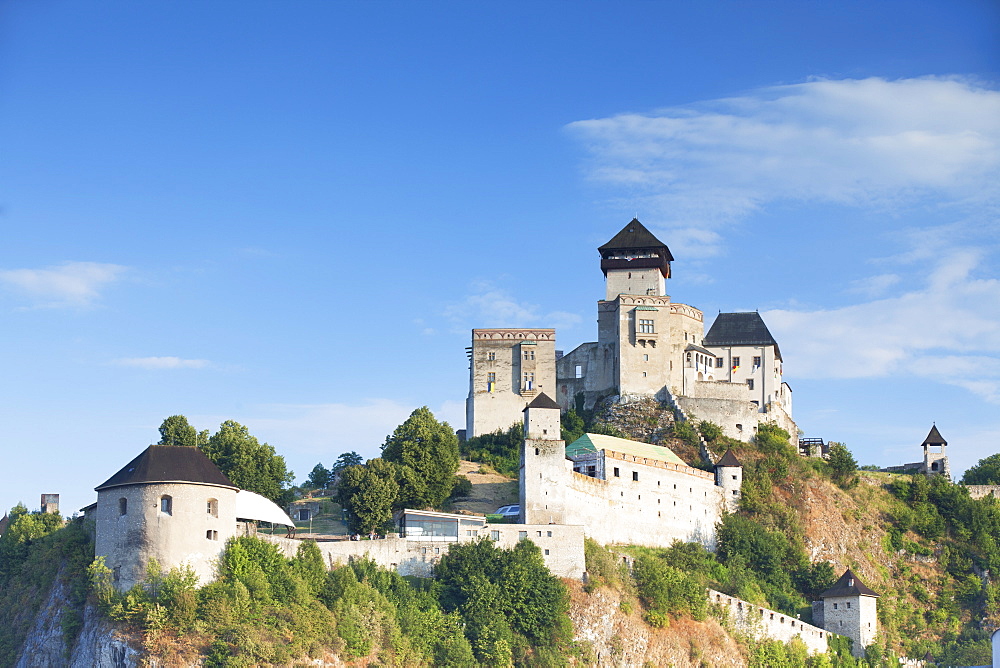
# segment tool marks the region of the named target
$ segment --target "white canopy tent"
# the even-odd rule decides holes
[[[238,490],[236,498],[236,519],[262,521],[286,526],[295,527],[294,522],[280,507],[270,500],[263,496],[246,490]]]

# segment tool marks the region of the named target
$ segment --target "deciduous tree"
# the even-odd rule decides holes
[[[352,466],[343,470],[338,488],[338,498],[342,506],[349,514],[348,523],[352,532],[364,534],[381,529],[390,519],[399,494],[399,486],[397,482],[398,469],[394,464],[383,459],[373,459],[363,466]]]
[[[329,470],[323,467],[321,463],[317,463],[310,473],[303,487],[310,489],[326,489],[331,481],[331,474]]]
[[[208,430],[197,432],[184,415],[174,415],[165,419],[159,428],[161,438],[158,445],[169,445],[195,447],[201,447],[207,443],[209,434]]]
[[[983,458],[975,465],[966,470],[962,479],[962,483],[968,485],[1000,485],[1000,453]]]
[[[401,505],[414,508],[439,507],[451,494],[459,464],[459,449],[457,436],[447,422],[438,422],[426,406],[417,409],[387,439],[382,448],[383,459],[398,465],[400,490],[399,501]]]
[[[287,470],[284,458],[276,454],[274,448],[266,443],[261,443],[251,435],[245,426],[231,420],[222,423],[218,431],[209,438],[202,450],[237,487],[260,494],[281,505],[287,503],[290,499],[289,487],[294,479],[293,473]]]

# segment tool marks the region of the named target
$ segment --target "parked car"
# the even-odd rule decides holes
[[[512,518],[517,519],[520,515],[520,506],[517,504],[500,507],[494,514],[499,515],[505,518]]]

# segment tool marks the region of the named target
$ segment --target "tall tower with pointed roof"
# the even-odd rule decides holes
[[[879,595],[864,584],[851,569],[847,569],[834,586],[820,594],[821,601],[813,604],[814,623],[830,632],[849,637],[853,640],[853,655],[857,657],[864,656],[865,648],[876,640],[877,632],[877,599]]]
[[[940,474],[951,480],[950,465],[946,452],[947,442],[942,436],[934,424],[922,444],[923,452],[923,473],[930,475]]]
[[[703,332],[703,313],[690,306],[673,302],[666,291],[666,279],[670,277],[673,257],[667,245],[660,241],[638,219],[633,219],[610,240],[598,248],[601,268],[606,280],[606,298],[598,302],[598,342],[585,343],[557,361],[558,402],[568,409],[581,396],[587,409],[599,399],[610,394],[655,396],[665,399],[665,389],[679,393],[683,372],[681,361],[683,349],[689,344],[700,343]]]
[[[519,496],[521,508],[520,520],[527,524],[564,524],[565,490],[564,480],[568,471],[564,442],[561,437],[559,404],[542,392],[524,408],[524,440],[519,477]]]

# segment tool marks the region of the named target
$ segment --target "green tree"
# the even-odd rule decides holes
[[[1000,485],[1000,453],[997,453],[980,460],[977,464],[966,470],[962,478],[961,483],[968,485]]]
[[[382,448],[382,459],[398,465],[400,490],[399,503],[403,506],[415,508],[438,507],[450,496],[459,464],[459,448],[457,436],[447,422],[438,422],[426,406],[417,409],[388,437]]]
[[[261,443],[249,433],[245,426],[231,420],[222,423],[218,431],[209,438],[202,450],[237,487],[260,494],[281,505],[290,501],[291,494],[289,488],[293,481],[295,475],[287,470],[284,458],[276,454],[274,448],[266,443]]]
[[[857,480],[857,463],[852,454],[844,444],[835,442],[830,444],[828,458],[827,462],[830,468],[833,481],[838,485],[844,488],[850,488]]]
[[[329,469],[331,476],[339,475],[343,470],[350,466],[362,465],[364,463],[364,459],[356,452],[350,451],[341,454]]]
[[[573,442],[582,436],[585,432],[585,421],[574,409],[570,409],[561,417],[561,438],[568,444]]]
[[[327,489],[331,480],[331,474],[329,470],[323,467],[321,463],[317,463],[312,470],[303,486],[310,489]]]
[[[158,445],[169,445],[195,447],[202,447],[208,442],[208,429],[198,433],[195,428],[190,425],[186,417],[182,415],[174,415],[165,419],[159,428],[161,438]]]
[[[366,534],[380,529],[390,520],[399,495],[399,485],[397,481],[398,470],[396,465],[382,459],[373,459],[363,466],[352,466],[343,470],[338,488],[338,497],[342,507],[349,512],[348,524],[352,532]]]

